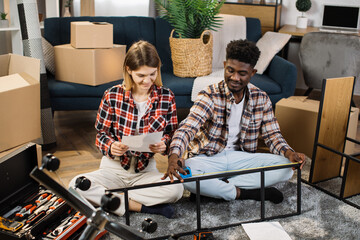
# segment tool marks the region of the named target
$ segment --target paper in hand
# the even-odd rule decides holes
[[[131,151],[147,152],[151,152],[149,148],[149,144],[153,144],[161,142],[162,137],[163,135],[163,131],[159,132],[157,132],[140,135],[132,136],[123,136],[122,138],[122,142],[123,144],[128,146]]]

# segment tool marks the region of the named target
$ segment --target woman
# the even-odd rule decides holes
[[[153,157],[155,153],[165,153],[174,131],[177,127],[177,118],[174,94],[168,89],[162,87],[160,70],[161,62],[155,47],[146,41],[138,41],[131,46],[126,55],[123,68],[124,76],[124,81],[122,85],[116,85],[105,92],[99,107],[95,127],[97,131],[96,140],[96,145],[103,154],[99,170],[82,175],[91,181],[91,188],[85,191],[77,190],[86,198],[95,205],[100,205],[101,198],[104,194],[106,189],[112,189],[157,182],[161,181],[162,174],[158,172],[155,161]],[[183,193],[183,186],[179,183],[157,187],[147,188],[129,191],[129,210],[137,212],[160,214],[171,219],[174,210],[168,203],[175,202],[180,199]],[[163,131],[163,136],[160,142],[148,145],[151,152],[142,152],[130,151],[128,146],[122,143],[122,137],[152,133]],[[121,200],[120,207],[113,212],[121,216],[125,213],[124,194],[115,193]],[[75,181],[80,175],[71,180],[70,186],[75,186]]]

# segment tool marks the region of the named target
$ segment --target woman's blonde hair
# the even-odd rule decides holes
[[[161,74],[160,69],[161,65],[161,61],[156,49],[152,44],[146,41],[141,40],[134,43],[129,49],[125,57],[123,68],[124,80],[123,84],[126,90],[131,90],[133,84],[133,80],[130,74],[128,73],[127,68],[128,68],[132,71],[136,70],[143,66],[154,67],[152,68],[157,68],[157,76],[154,82],[156,86],[162,86]]]

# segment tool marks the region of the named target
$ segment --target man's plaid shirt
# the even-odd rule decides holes
[[[113,142],[117,141],[121,142],[122,136],[135,136],[137,121],[140,121],[139,135],[155,132],[164,131],[162,140],[168,147],[172,136],[178,125],[175,100],[174,94],[167,88],[153,86],[152,90],[146,105],[146,112],[142,118],[138,120],[138,111],[135,103],[130,91],[125,91],[122,85],[116,85],[105,92],[99,107],[95,127],[97,131],[96,140],[96,145],[104,155],[113,158],[110,152],[110,147]],[[130,167],[130,160],[132,156],[136,156],[137,162],[135,165],[135,172],[139,172],[146,168],[150,159],[155,154],[141,152],[127,151],[124,155],[120,157],[120,162],[124,169],[128,170]]]
[[[170,154],[176,154],[181,157],[185,158],[200,154],[213,155],[222,151],[226,146],[229,132],[228,123],[231,107],[235,100],[233,95],[226,85],[225,80],[208,87],[200,92],[186,119],[180,123],[179,129],[175,133],[170,148]],[[278,123],[273,113],[271,101],[266,93],[255,86],[249,83],[245,93],[245,104],[241,122],[241,128],[238,143],[239,151],[255,152],[257,150],[259,134],[261,134],[266,144],[272,153],[284,155],[287,149],[291,149],[281,134]]]

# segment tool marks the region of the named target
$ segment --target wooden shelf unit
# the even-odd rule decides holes
[[[237,2],[233,1],[225,2],[221,9],[220,8],[220,13],[224,14],[239,15],[247,17],[251,17],[260,19],[261,24],[262,34],[268,31],[272,31],[277,32],[280,28],[280,20],[281,16],[282,0],[276,0],[273,2],[267,2],[263,0],[262,1],[250,0],[238,0]]]
[[[21,33],[19,17],[18,10],[17,1],[13,0],[0,0],[1,1],[3,1],[4,9],[4,11],[8,13],[8,17],[10,24],[11,25],[7,28],[0,28],[0,32],[7,32],[11,33],[10,36],[9,41],[11,41],[11,49],[12,47],[11,53],[19,55],[23,55],[23,46]],[[59,0],[53,0],[49,1],[46,1],[47,5],[46,6],[46,15],[49,17],[54,17],[58,16],[58,10]],[[40,29],[43,29],[43,22],[41,22],[40,25]]]

